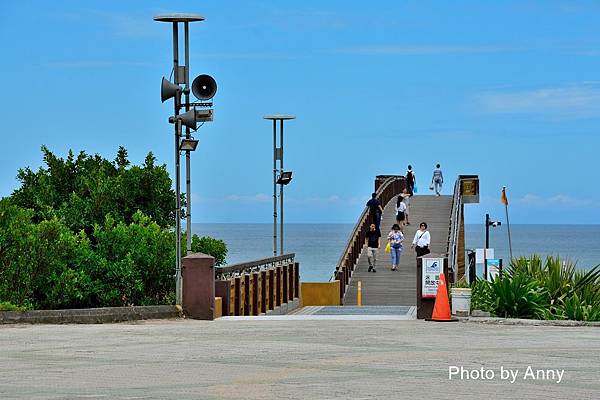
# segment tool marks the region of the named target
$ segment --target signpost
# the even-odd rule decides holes
[[[423,258],[422,277],[422,298],[435,298],[437,293],[437,289],[439,284],[440,275],[443,273],[444,259],[442,258]]]
[[[486,264],[487,275],[486,279],[492,281],[490,280],[495,279],[501,275],[502,269],[502,259],[486,259]]]

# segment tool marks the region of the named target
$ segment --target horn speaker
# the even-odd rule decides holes
[[[200,100],[208,100],[212,98],[216,93],[217,89],[217,85],[215,80],[209,75],[204,74],[196,77],[192,84],[192,91],[196,98]]]
[[[176,101],[178,101],[179,94],[181,90],[180,86],[172,83],[163,76],[161,84],[161,100],[163,103],[167,100],[174,97],[176,98]]]

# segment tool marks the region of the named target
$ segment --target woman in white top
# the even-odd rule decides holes
[[[411,247],[416,250],[417,257],[419,257],[430,253],[429,247],[431,238],[430,239],[430,234],[427,230],[427,223],[423,222],[420,225],[420,229],[416,231]]]
[[[402,230],[406,224],[408,215],[408,211],[406,203],[402,194],[397,197],[396,214],[396,221],[400,226]]]

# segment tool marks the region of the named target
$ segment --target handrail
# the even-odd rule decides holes
[[[338,261],[334,275],[330,280],[339,279],[339,272],[346,269],[346,275],[343,280],[344,282],[341,286],[341,298],[345,291],[345,287],[351,278],[351,274],[365,242],[366,232],[370,223],[369,216],[369,211],[366,206],[362,212],[349,237],[347,244]],[[404,176],[390,175],[384,176],[377,176],[377,183],[376,198],[380,200],[382,206],[385,206],[392,198],[400,193],[405,185],[405,180]]]
[[[451,214],[451,219],[448,244],[447,252],[448,256],[448,263],[449,269],[454,275],[454,282],[458,279],[457,275],[458,265],[459,238],[462,204],[461,190],[460,189],[462,176],[459,176],[455,182]]]
[[[243,274],[247,272],[252,272],[273,267],[274,266],[285,262],[290,263],[294,263],[295,253],[288,253],[288,254],[245,262],[227,265],[219,267],[215,267],[215,274],[217,279],[230,277]]]

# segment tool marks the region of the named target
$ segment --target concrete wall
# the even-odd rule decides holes
[[[340,305],[340,280],[336,280],[332,282],[302,282],[300,290],[301,300],[301,306],[326,306],[331,305],[335,306]]]

